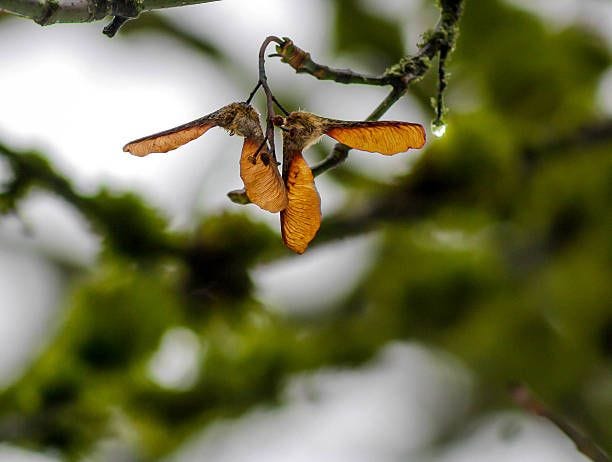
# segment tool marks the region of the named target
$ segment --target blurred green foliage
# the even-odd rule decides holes
[[[346,53],[358,56],[373,66],[379,66],[378,73],[380,73],[380,68],[388,66],[399,60],[404,54],[404,49],[400,24],[376,13],[375,10],[356,0],[336,0],[335,5],[335,19],[333,33],[333,48],[338,53]]]
[[[137,446],[143,459],[154,459],[176,447],[185,437],[219,416],[235,416],[259,402],[275,403],[284,381],[292,373],[325,365],[358,365],[392,339],[416,339],[459,356],[476,374],[481,388],[473,414],[510,405],[505,388],[510,381],[525,381],[558,412],[576,421],[605,447],[612,450],[612,244],[612,123],[587,140],[572,135],[602,122],[595,99],[598,82],[611,62],[610,51],[594,33],[576,26],[554,31],[538,18],[499,0],[466,1],[457,48],[450,60],[448,136],[432,141],[412,171],[389,186],[357,177],[344,166],[329,175],[353,196],[371,199],[370,206],[326,218],[316,244],[375,229],[381,232],[382,244],[370,271],[330,316],[302,322],[272,315],[256,300],[249,272],[255,264],[286,255],[274,233],[236,213],[205,217],[194,235],[169,234],[163,219],[134,196],[116,196],[105,192],[82,198],[37,154],[1,150],[16,172],[3,197],[2,207],[10,210],[31,186],[47,189],[73,203],[105,238],[105,251],[90,274],[76,276],[57,335],[26,373],[0,397],[0,434],[5,439],[36,447],[54,447],[77,459],[96,442],[112,433],[119,415],[137,429]],[[367,70],[377,74],[404,54],[400,32],[403,26],[354,1],[336,0],[332,48],[338,53],[363,56]],[[166,330],[183,325],[194,331],[206,349],[195,385],[187,390],[167,390],[150,379],[146,367]],[[150,14],[128,26],[135,33],[166,33],[226,66],[217,48]],[[414,91],[426,111],[435,89],[435,75],[418,82]],[[466,88],[476,102],[462,112],[460,102]]]

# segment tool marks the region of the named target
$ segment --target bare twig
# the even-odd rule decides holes
[[[263,88],[266,98],[266,128],[263,142],[253,155],[253,163],[260,152],[267,143],[269,147],[269,151],[274,162],[278,165],[275,149],[274,126],[274,119],[276,115],[274,108],[275,104],[286,116],[288,113],[279,102],[272,93],[269,87],[265,70],[265,52],[270,43],[276,43],[280,46],[284,46],[284,41],[278,37],[274,36],[267,36],[260,47],[259,54],[258,68],[259,79],[256,85],[247,98],[246,103],[250,103],[259,89]],[[227,195],[232,202],[243,205],[251,203],[244,189],[230,191]]]
[[[158,9],[211,2],[219,0],[0,0],[0,9],[4,11],[31,19],[41,25],[47,25],[57,23],[80,23],[100,20],[108,16],[127,18],[134,18],[143,12]],[[118,25],[117,24],[107,26],[112,29]]]
[[[405,57],[385,71],[381,77],[368,76],[348,69],[336,69],[313,62],[309,53],[296,46],[289,37],[280,38],[273,36],[266,38],[259,51],[259,82],[247,100],[250,101],[260,85],[265,88],[267,99],[267,120],[266,135],[271,143],[271,149],[274,155],[273,119],[275,115],[272,102],[277,102],[268,87],[264,67],[265,50],[271,42],[277,43],[276,53],[270,56],[276,56],[295,69],[297,73],[307,73],[320,80],[330,80],[347,84],[363,84],[381,86],[390,85],[392,89],[385,99],[373,110],[366,120],[378,120],[406,93],[409,85],[423,77],[430,68],[434,57],[440,53],[439,81],[436,116],[436,121],[441,121],[444,112],[443,93],[446,87],[446,78],[445,63],[449,52],[454,48],[457,32],[457,25],[461,15],[463,0],[442,0],[441,5],[441,17],[434,32],[429,33],[424,43],[419,46],[419,53],[411,57]],[[345,161],[351,148],[341,143],[337,143],[328,157],[312,168],[315,177]],[[241,204],[247,203],[244,198],[237,196],[234,191],[229,197],[233,202]],[[282,111],[287,112],[279,105]]]
[[[349,69],[336,69],[323,65],[317,63],[312,60],[309,53],[296,46],[291,39],[283,36],[284,44],[278,46],[276,54],[270,56],[280,57],[282,62],[286,63],[295,69],[296,73],[306,73],[315,77],[320,80],[331,80],[339,83],[348,84],[360,84],[382,86],[390,84],[390,80],[386,76],[376,77],[358,73]]]
[[[447,46],[443,46],[439,53],[438,85],[437,96],[435,102],[435,108],[436,116],[432,123],[432,129],[434,130],[444,128],[445,123],[444,118],[446,111],[447,111],[444,102],[444,94],[447,84],[447,75],[445,67],[449,49]]]
[[[270,36],[265,39],[260,48],[259,53],[259,82],[252,94],[250,95],[249,100],[252,98],[257,89],[261,86],[264,90],[266,97],[267,114],[266,117],[266,128],[265,137],[268,141],[271,155],[275,162],[277,162],[274,139],[274,127],[273,120],[275,116],[274,106],[275,102],[284,113],[285,111],[273,95],[268,85],[265,70],[265,51],[269,44],[273,42],[283,46],[283,40],[275,36]]]
[[[276,98],[277,97],[272,96],[273,101],[276,105],[285,115],[289,115],[289,112],[285,109],[284,108]]]
[[[611,462],[609,456],[590,438],[580,431],[565,418],[556,414],[533,395],[532,393],[525,385],[519,384],[511,388],[511,395],[514,402],[529,413],[545,418],[553,424],[566,435],[569,439],[573,441],[579,451],[594,462]]]
[[[246,104],[250,104],[255,95],[261,86],[261,80],[258,80],[257,84],[256,85],[249,95],[249,96],[245,102]]]
[[[435,122],[441,123],[445,109],[443,103],[443,93],[446,87],[446,75],[445,64],[448,54],[454,47],[457,34],[457,26],[461,15],[463,0],[442,0],[440,4],[441,10],[441,16],[435,30],[427,34],[424,42],[419,47],[419,51],[416,55],[402,58],[399,62],[392,66],[380,77],[371,77],[346,69],[335,69],[316,63],[310,59],[310,54],[294,45],[290,39],[284,38],[285,42],[277,47],[277,54],[281,57],[281,61],[286,62],[299,73],[307,73],[321,80],[332,80],[342,83],[356,83],[381,86],[389,85],[393,87],[390,93],[369,116],[366,120],[377,120],[406,93],[409,85],[423,77],[429,70],[436,55],[440,55],[439,82]],[[343,162],[348,156],[349,148],[339,142],[334,147],[329,156],[312,169],[315,176],[319,175]]]

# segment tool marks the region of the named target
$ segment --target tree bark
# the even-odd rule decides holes
[[[57,23],[77,23],[90,22],[102,19],[108,16],[119,16],[127,18],[134,18],[144,11],[195,4],[206,3],[219,0],[0,0],[0,10],[32,19],[40,25],[47,25]]]

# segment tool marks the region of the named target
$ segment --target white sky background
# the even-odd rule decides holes
[[[123,40],[120,34],[111,40],[101,34],[103,23],[41,27],[28,20],[9,20],[0,24],[0,140],[19,149],[39,148],[86,193],[105,185],[117,191],[137,191],[169,217],[174,228],[191,227],[198,213],[245,209],[228,201],[224,193],[241,186],[237,168],[241,141],[218,128],[174,152],[137,158],[120,151],[126,141],[197,118],[232,101],[245,99],[251,88],[238,86],[239,76],[227,76],[207,60],[195,58],[192,51],[178,47],[168,39],[143,34]],[[437,362],[416,346],[395,346],[372,364],[357,371],[324,373],[305,379],[321,399],[291,396],[287,407],[276,411],[256,410],[234,425],[220,424],[190,443],[176,460],[200,460],[202,454],[215,461],[335,460],[359,461],[438,460],[442,462],[485,461],[583,461],[554,430],[539,422],[527,420],[525,430],[509,441],[499,438],[499,420],[485,421],[464,444],[438,456],[415,456],[413,451],[432,437],[428,430],[420,433],[415,424],[423,421],[428,400],[444,398]],[[40,346],[41,333],[56,317],[63,283],[40,255],[54,255],[87,267],[94,261],[99,245],[82,218],[59,200],[35,193],[20,210],[21,219],[0,219],[0,371],[0,385],[10,382]],[[251,83],[255,84],[258,46],[266,35],[289,36],[322,63],[333,62],[326,52],[331,8],[326,0],[303,0],[225,0],[216,3],[163,11],[166,16],[205,37],[216,38],[222,49],[251,72]],[[254,270],[259,296],[274,309],[304,312],[323,309],[348,291],[365,272],[378,241],[375,234],[323,247]],[[269,59],[268,78],[272,86],[308,96],[309,106],[304,109],[338,118],[364,118],[386,93],[385,89],[336,85],[295,74],[288,67]],[[559,26],[577,18],[601,31],[612,45],[612,3],[599,0],[512,1],[545,14]],[[369,5],[406,22],[406,41],[411,47],[433,19],[417,16],[418,0],[367,0]],[[409,168],[412,154],[387,158],[355,153],[349,159],[350,166],[379,179],[389,179]],[[341,190],[324,176],[317,179],[325,215],[340,208],[347,199]],[[430,114],[422,114],[407,100],[395,106],[387,118],[419,121],[428,127]],[[53,460],[43,456],[32,458],[16,448],[0,447],[0,461]],[[612,114],[612,72],[601,82],[602,108]],[[249,205],[246,212],[276,228],[279,218]],[[286,293],[284,281],[297,276],[304,282],[301,293]],[[333,60],[335,67],[359,67],[357,62]],[[328,293],[327,301],[308,297],[311,293]],[[372,431],[372,422],[383,424],[384,432]],[[454,406],[464,406],[467,399],[455,396]],[[466,374],[456,366],[452,381]]]

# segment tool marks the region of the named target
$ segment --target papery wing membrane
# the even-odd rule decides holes
[[[390,155],[406,151],[411,148],[420,148],[425,144],[426,138],[424,127],[420,124],[404,122],[390,121],[356,122],[332,121],[325,131],[327,135],[348,146],[359,150]]]
[[[265,146],[258,154],[257,150],[262,143],[252,138],[245,138],[240,161],[240,175],[244,183],[247,196],[251,202],[257,205],[263,209],[272,212],[278,212],[286,208],[288,203],[287,193],[283,182],[275,162],[271,158]],[[252,161],[255,155],[255,163]]]
[[[134,140],[128,143],[123,147],[123,151],[129,152],[133,155],[142,157],[152,153],[164,153],[175,149],[199,137],[212,127],[217,124],[207,116],[170,129]]]
[[[311,170],[300,152],[296,151],[292,154],[286,176],[286,185],[288,200],[287,208],[281,212],[281,233],[285,245],[296,253],[303,253],[318,231],[321,223],[321,201],[314,182],[314,178]]]

